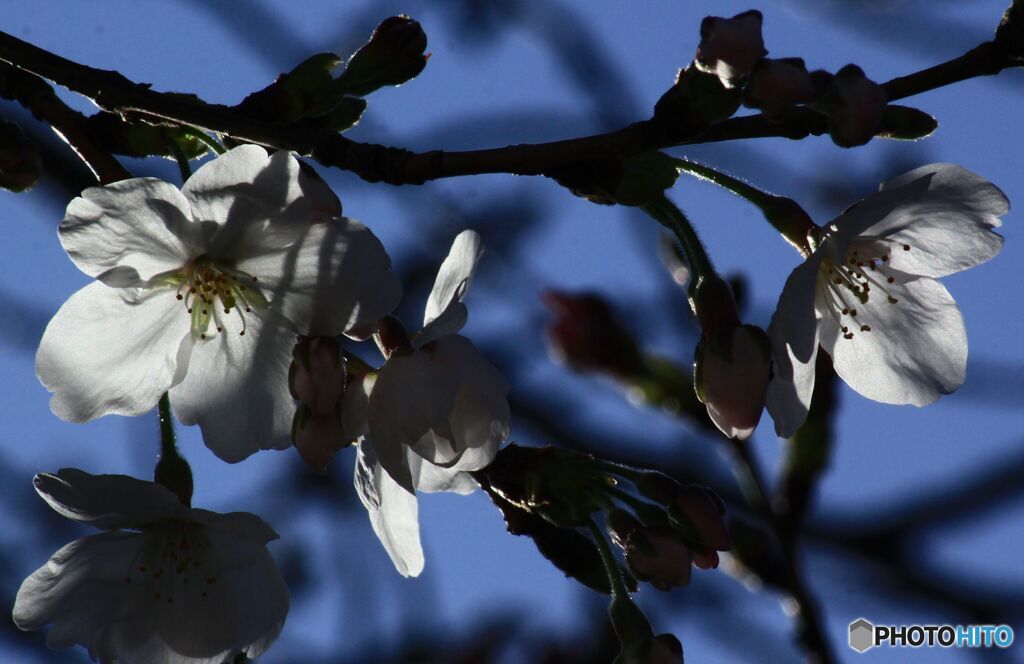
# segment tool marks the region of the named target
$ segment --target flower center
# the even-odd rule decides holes
[[[890,260],[892,251],[911,251],[912,246],[885,238],[862,237],[855,243],[851,243],[851,249],[840,263],[824,259],[819,275],[819,281],[824,287],[826,295],[825,300],[830,311],[839,324],[844,339],[854,339],[855,331],[870,332],[872,327],[859,321],[857,305],[867,307],[873,299],[885,298],[887,305],[896,305],[899,301],[888,287],[896,281],[891,271]]]
[[[267,301],[258,286],[258,279],[223,262],[219,262],[203,255],[189,262],[180,271],[167,276],[166,285],[177,287],[176,298],[183,303],[186,314],[191,318],[193,336],[203,339],[223,331],[234,313],[238,320],[239,335],[246,335],[246,314],[267,307]]]
[[[138,591],[155,602],[173,604],[185,594],[190,592],[204,598],[208,596],[209,587],[217,583],[217,576],[210,568],[207,541],[201,525],[192,522],[172,520],[160,524],[144,534],[144,541],[126,573],[124,583],[139,586]]]

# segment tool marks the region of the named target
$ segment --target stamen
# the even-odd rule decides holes
[[[221,263],[201,255],[183,267],[181,271],[169,276],[166,283],[177,286],[176,299],[183,302],[186,312],[191,317],[192,333],[197,337],[204,340],[225,330],[228,326],[225,320],[221,318],[221,311],[225,315],[231,314],[233,309],[237,309],[241,323],[239,334],[244,336],[247,326],[244,314],[259,310],[268,303],[258,288],[247,287],[243,282],[258,282],[258,278],[237,270],[229,264]]]

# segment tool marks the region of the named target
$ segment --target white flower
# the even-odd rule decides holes
[[[62,419],[80,422],[108,414],[138,415],[152,409],[167,390],[177,416],[185,424],[200,424],[207,445],[221,458],[234,463],[261,449],[288,447],[293,408],[286,380],[296,333],[367,336],[379,318],[396,306],[401,291],[387,255],[375,236],[358,222],[341,217],[337,199],[322,181],[303,172],[297,159],[282,150],[269,157],[262,147],[246,145],[234,149],[197,170],[180,191],[171,184],[151,178],[130,179],[87,191],[70,203],[59,231],[61,242],[76,266],[98,280],[73,295],[54,316],[43,335],[35,364],[40,381],[54,393],[50,408]]]
[[[289,592],[265,544],[279,536],[260,518],[248,513],[221,514],[185,507],[171,491],[158,484],[120,475],[91,475],[80,470],[64,469],[55,474],[36,475],[35,490],[61,515],[106,531],[71,542],[23,582],[15,600],[12,617],[19,628],[32,631],[52,622],[46,644],[55,650],[81,644],[100,662],[187,664],[218,664],[241,653],[254,658],[268,649],[281,630],[289,608]]]
[[[998,218],[1009,210],[1008,201],[998,188],[974,173],[952,164],[932,164],[912,171],[882,185],[879,192],[852,207],[822,230],[813,254],[788,277],[769,329],[776,371],[769,388],[767,404],[779,436],[790,437],[805,420],[814,385],[814,364],[819,345],[831,355],[837,374],[861,395],[883,403],[925,405],[958,388],[964,380],[967,354],[966,334],[960,311],[948,291],[934,278],[958,272],[987,261],[1000,251],[1004,239],[992,230],[1002,224]]]
[[[467,471],[479,470],[491,462],[510,431],[507,382],[466,337],[456,334],[464,325],[468,314],[462,300],[470,284],[481,249],[478,234],[465,230],[455,239],[450,252],[441,267],[427,303],[422,331],[413,337],[409,348],[394,351],[376,376],[367,376],[355,391],[350,385],[342,410],[349,418],[361,411],[366,412],[365,435],[358,448],[355,486],[369,513],[372,526],[401,574],[414,577],[423,570],[423,555],[419,537],[415,491],[451,491],[468,494],[478,487]]]

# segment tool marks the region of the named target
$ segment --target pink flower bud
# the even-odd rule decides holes
[[[630,569],[637,579],[648,582],[660,590],[666,591],[673,587],[688,585],[692,574],[690,550],[677,533],[670,528],[656,527],[647,527],[633,531],[628,538],[625,547],[625,558]]]
[[[729,19],[718,17],[706,17],[702,22],[700,30],[701,40],[697,50],[695,63],[700,70],[709,73],[716,74],[725,88],[734,88],[742,85],[757,61],[767,54],[762,37],[762,14],[754,9],[737,15]]]
[[[865,144],[881,130],[887,102],[887,95],[881,86],[867,78],[859,67],[851,64],[844,67],[835,75],[827,92],[812,107],[828,116],[830,134],[834,142],[841,147],[850,147]]]
[[[705,338],[698,347],[695,359],[694,381],[698,398],[704,403],[713,422],[727,437],[744,440],[752,434],[758,423],[765,404],[771,372],[771,353],[769,340],[763,329],[749,325],[739,325]]]
[[[744,97],[744,104],[749,107],[761,109],[769,119],[775,119],[793,106],[810,102],[816,97],[817,91],[811,76],[807,71],[803,60],[799,58],[774,59],[764,58],[754,67]]]
[[[350,442],[344,435],[340,416],[342,399],[345,391],[346,373],[338,341],[332,337],[307,337],[301,336],[293,351],[293,361],[289,370],[289,388],[293,397],[300,402],[293,426],[293,441],[301,457],[310,467],[319,472],[323,472],[333,455]]]
[[[577,370],[605,372],[624,379],[641,373],[643,362],[633,337],[615,318],[608,304],[599,296],[591,294],[572,294],[549,291],[542,296],[542,300],[557,318],[547,329],[547,337],[551,354],[559,361],[564,361]]]
[[[669,509],[669,518],[675,528],[689,545],[694,564],[703,569],[716,568],[719,561],[717,551],[725,551],[731,549],[732,543],[724,519],[724,506],[719,497],[708,488],[696,484],[680,488]]]

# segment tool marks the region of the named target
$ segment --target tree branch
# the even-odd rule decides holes
[[[38,119],[50,126],[77,154],[102,184],[129,178],[129,174],[116,158],[95,143],[85,125],[85,116],[69,107],[59,99],[52,88],[41,78],[11,65],[0,63],[0,97],[12,100],[22,105]]]
[[[780,121],[772,122],[759,114],[729,119],[705,130],[669,126],[647,119],[612,132],[554,142],[455,152],[433,151],[418,153],[398,148],[352,141],[330,130],[272,123],[250,118],[229,106],[207,103],[193,95],[155,92],[148,84],[135,83],[117,72],[92,68],[61,57],[0,31],[0,59],[93,99],[101,108],[125,115],[135,115],[148,122],[190,125],[238,139],[313,156],[321,164],[351,171],[364,179],[395,184],[420,184],[433,179],[488,173],[540,175],[559,165],[630,155],[645,150],[700,143],[767,137],[799,139],[826,132],[825,117],[805,107],[796,108]],[[890,102],[974,77],[995,74],[1008,67],[1021,66],[1018,43],[1007,43],[1016,32],[1001,27],[1000,41],[987,42],[950,61],[883,84]]]

